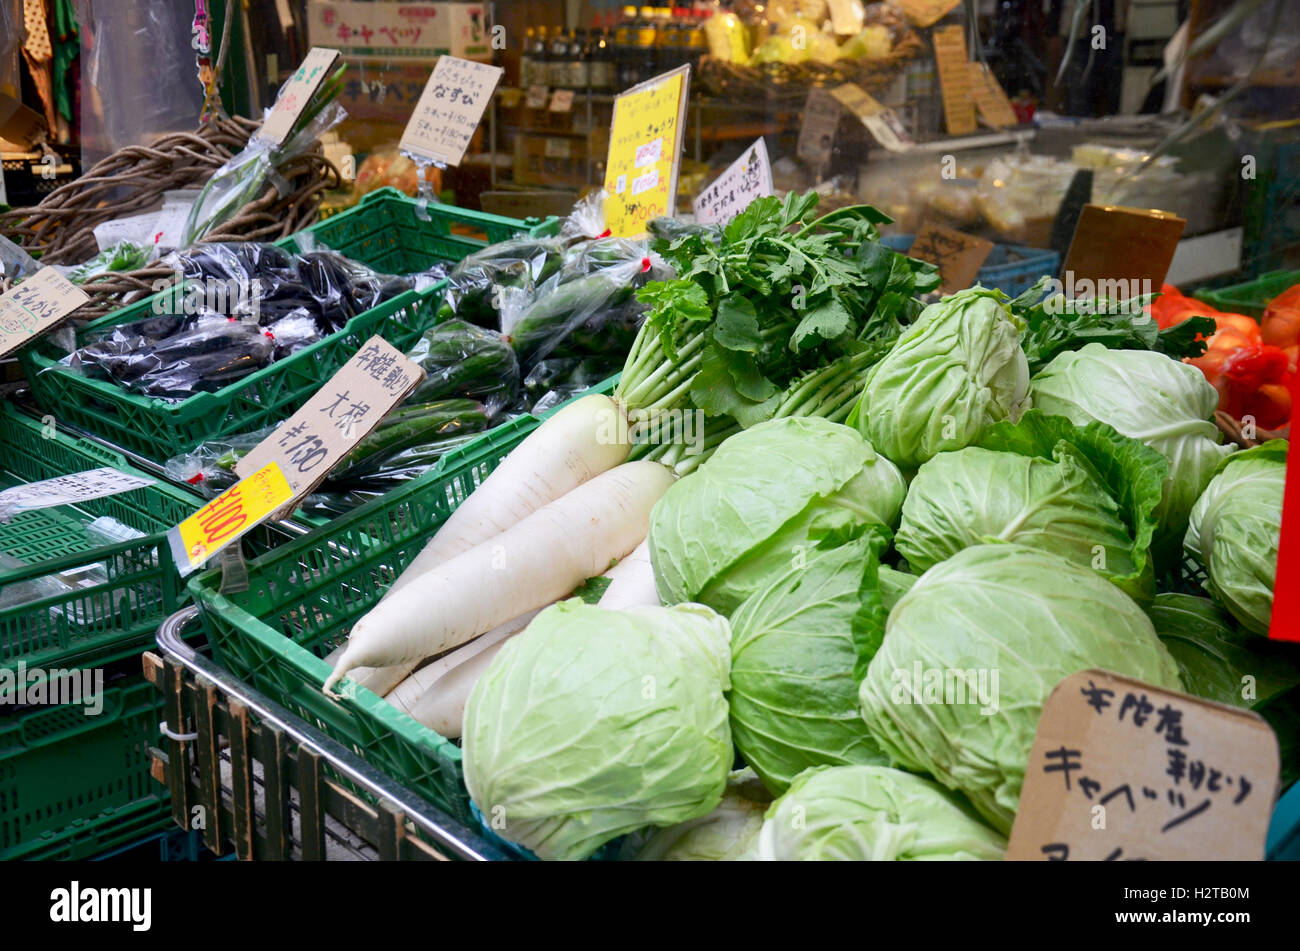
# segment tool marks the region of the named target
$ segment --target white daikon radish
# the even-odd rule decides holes
[[[525,614],[513,619],[482,635],[413,672],[383,698],[405,713],[410,713],[421,696],[437,681],[451,670],[466,662],[481,652],[523,630],[539,611],[530,611]],[[349,675],[355,680],[356,671]]]
[[[488,647],[458,666],[448,671],[431,686],[419,699],[410,712],[414,719],[448,739],[460,738],[462,731],[462,723],[467,699],[477,681],[510,638],[506,638]]]
[[[509,529],[546,504],[556,500],[583,483],[623,462],[629,453],[628,426],[619,406],[607,396],[597,394],[578,399],[548,418],[500,463],[484,482],[461,503],[384,596],[387,600],[432,568]]]
[[[638,546],[605,575],[612,581],[598,602],[598,606],[603,608],[618,609],[641,605],[660,605],[649,551],[648,540],[643,540]]]
[[[350,673],[351,679],[360,686],[366,687],[381,697],[388,693],[410,676],[412,671],[419,661],[388,667],[358,667]],[[347,646],[342,644],[323,659],[332,667],[342,655]]]
[[[675,478],[672,471],[658,463],[644,460],[623,464],[594,478],[538,510],[500,534],[426,572],[395,595],[381,602],[354,626],[346,649],[323,688],[328,692],[346,674],[360,666],[390,666],[431,656],[467,641],[520,614],[546,605],[570,593],[580,583],[609,569],[615,561],[629,553],[647,535],[650,511]]]

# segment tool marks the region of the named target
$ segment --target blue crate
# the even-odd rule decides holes
[[[1060,265],[1060,255],[1055,251],[1008,244],[996,243],[985,263],[978,271],[976,280],[981,286],[1000,289],[1011,297],[1015,297],[1028,290],[1043,276],[1057,277]],[[913,243],[914,235],[910,234],[883,236],[882,243],[893,250],[906,253]]]

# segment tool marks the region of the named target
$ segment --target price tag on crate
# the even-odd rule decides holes
[[[934,264],[938,267],[942,281],[942,293],[949,294],[972,286],[980,268],[993,249],[993,242],[932,223],[922,223],[907,254],[911,257]]]
[[[89,300],[89,296],[65,278],[54,267],[44,267],[0,297],[0,356],[5,356],[53,327]]]
[[[399,144],[400,150],[448,166],[456,166],[460,164],[504,71],[498,67],[445,55],[439,58],[417,103]]]
[[[883,106],[858,85],[847,82],[831,91],[832,96],[842,105],[854,113],[881,146],[892,152],[904,152],[910,150],[915,144],[894,111]]]
[[[1279,780],[1279,748],[1273,729],[1258,714],[1178,693],[1095,668],[1074,674],[1059,682],[1045,704],[1031,752],[1006,855],[1007,860],[1261,860]]]
[[[614,237],[633,237],[644,233],[649,219],[674,214],[689,82],[689,66],[684,66],[633,87],[615,98],[605,179],[606,201],[606,225]]]
[[[841,104],[827,91],[820,88],[813,88],[806,99],[796,147],[797,157],[815,166],[824,166],[830,161],[841,115]]]
[[[373,336],[309,401],[237,463],[235,472],[245,479],[274,461],[290,485],[294,500],[310,492],[351,449],[382,422],[383,418],[424,379],[424,371],[381,337]]]
[[[341,57],[340,51],[323,47],[313,47],[297,70],[290,78],[278,96],[270,114],[256,134],[256,138],[277,147],[284,145],[294,126],[323,82],[331,75]]]
[[[755,198],[774,195],[770,161],[764,140],[760,138],[697,196],[692,206],[697,221],[704,224],[725,223],[745,209]]]
[[[575,94],[573,89],[558,89],[552,94],[548,111],[560,113],[568,112],[572,110]]]
[[[209,502],[168,532],[168,540],[179,572],[183,577],[200,568],[210,557],[241,537],[282,507],[294,497],[293,490],[277,462],[270,462]]]
[[[32,510],[80,502],[130,491],[156,483],[153,479],[126,473],[110,467],[95,469],[11,487],[0,492],[0,523],[8,523],[14,514]]]
[[[548,87],[544,85],[535,84],[528,87],[525,103],[526,107],[532,109],[541,109],[546,106],[549,93]]]

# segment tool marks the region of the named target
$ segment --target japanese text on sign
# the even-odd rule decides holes
[[[697,222],[707,224],[722,223],[730,220],[746,208],[753,199],[774,194],[770,162],[764,140],[760,138],[713,182],[703,190],[695,200],[693,207]]]
[[[942,289],[943,293],[951,293],[972,286],[980,268],[993,249],[993,242],[932,223],[923,223],[908,252],[908,256],[937,265],[943,282]]]
[[[503,72],[501,68],[444,55],[437,62],[408,123],[400,143],[401,150],[426,159],[452,166],[460,164]]]
[[[242,477],[273,461],[277,462],[297,497],[309,491],[419,383],[425,373],[383,338],[374,336],[302,407],[242,459],[235,468]]]
[[[832,90],[831,94],[838,102],[857,116],[876,141],[889,151],[902,152],[911,149],[915,144],[895,112],[885,107],[859,86],[852,83],[845,83]]]
[[[291,499],[294,493],[277,463],[271,462],[239,482],[204,506],[169,532],[169,543],[178,569],[183,576],[202,566],[210,557],[241,537]]]
[[[1063,679],[1045,704],[1028,765],[1006,858],[1048,860],[1261,859],[1278,780],[1279,758],[1276,738],[1264,719],[1248,711],[1215,704],[1104,671],[1090,669]]]
[[[36,482],[19,485],[0,492],[0,523],[8,522],[14,514],[25,511],[79,502],[129,491],[153,484],[155,480],[126,473],[110,467],[104,467]]]
[[[271,113],[257,134],[257,138],[277,146],[283,144],[297,121],[322,83],[329,77],[341,55],[337,50],[320,47],[314,47],[286,84],[276,100]]]
[[[0,297],[0,357],[31,341],[35,336],[48,330],[90,299],[87,295],[51,267],[45,267]]]
[[[630,237],[644,233],[648,220],[674,212],[681,147],[681,138],[689,81],[689,67],[683,67],[632,88],[618,96],[615,102],[605,180],[606,198],[606,224],[613,236]]]

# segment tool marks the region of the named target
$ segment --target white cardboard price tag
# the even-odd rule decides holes
[[[771,167],[765,141],[760,138],[698,195],[693,204],[696,220],[704,224],[725,223],[742,211],[756,198],[774,194]]]

